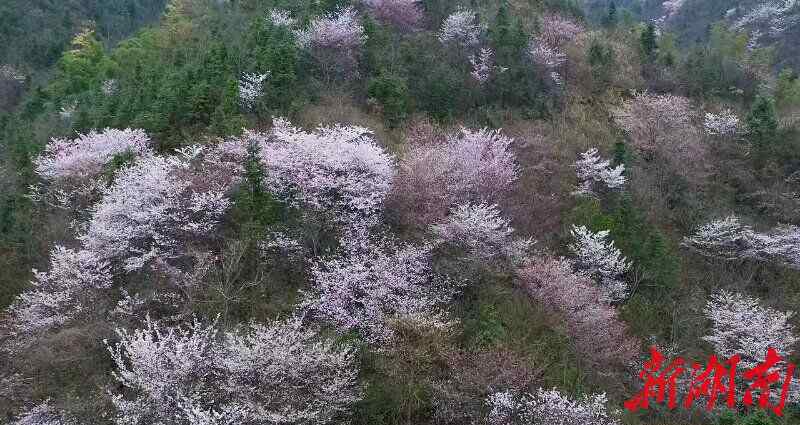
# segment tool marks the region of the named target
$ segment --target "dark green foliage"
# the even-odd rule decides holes
[[[690,95],[699,97],[722,96],[732,97],[740,91],[749,97],[754,92],[755,86],[750,76],[746,75],[740,65],[746,53],[747,36],[728,30],[724,25],[718,24],[710,29],[711,37],[707,43],[694,46],[690,49],[680,65],[680,78],[686,85],[686,89]]]
[[[102,45],[97,39],[93,32],[85,31],[74,38],[72,49],[66,52],[58,63],[58,75],[54,82],[49,89],[51,96],[58,99],[80,94],[99,86],[104,79],[109,78],[113,75],[114,64],[106,54]]]
[[[593,88],[598,91],[605,89],[610,83],[616,66],[613,49],[606,44],[602,43],[599,39],[596,38],[591,40],[587,54],[587,58],[590,65],[594,84]]]
[[[408,108],[408,89],[405,80],[393,75],[384,73],[378,77],[374,78],[369,82],[368,91],[369,97],[376,100],[380,105],[385,120],[390,128],[397,127],[406,116]]]
[[[364,51],[362,59],[362,66],[366,74],[371,75],[377,75],[383,70],[388,69],[392,70],[395,65],[392,61],[392,57],[386,52],[391,48],[392,40],[392,35],[390,27],[380,25],[373,19],[369,16],[364,17],[364,30],[367,40],[364,46]]]
[[[769,415],[762,411],[757,411],[743,416],[739,416],[733,412],[727,411],[721,415],[717,421],[717,425],[776,425],[781,422],[775,422]]]
[[[613,0],[609,2],[607,14],[603,17],[603,24],[608,27],[616,27],[618,19],[617,14],[617,9],[616,4]]]
[[[655,25],[651,22],[641,31],[640,38],[640,48],[642,53],[645,60],[650,61],[654,58],[656,51],[658,47],[657,42],[657,38],[655,29]]]
[[[529,115],[539,115],[543,107],[541,98],[545,87],[540,75],[537,75],[525,52],[529,39],[519,19],[509,16],[508,6],[507,2],[502,2],[498,8],[498,12],[493,23],[489,29],[489,40],[495,52],[495,58],[497,65],[506,68],[505,72],[497,74],[491,86],[491,90],[486,94],[487,100],[502,107],[516,107],[523,108],[526,112],[535,111]]]
[[[426,37],[402,44],[402,61],[407,74],[415,78],[407,80],[410,96],[413,100],[415,109],[425,111],[438,120],[446,120],[465,110],[471,105],[470,92],[466,84],[469,80],[468,69],[468,64],[452,52],[443,52],[438,39]]]
[[[669,295],[676,288],[680,274],[680,260],[677,249],[661,230],[647,222],[644,216],[633,203],[628,195],[623,193],[615,197],[604,206],[597,200],[585,199],[580,200],[572,212],[569,222],[578,225],[585,225],[593,231],[609,230],[615,245],[632,264],[632,268],[626,278],[635,290],[623,309],[623,315],[636,333],[640,335],[654,334],[668,336],[669,328]]]
[[[251,56],[245,59],[252,63],[252,70],[246,70],[258,73],[269,72],[269,76],[264,83],[264,93],[259,100],[257,111],[269,114],[286,114],[303,103],[304,99],[304,88],[300,81],[300,58],[293,34],[287,29],[283,27],[277,27],[260,17],[254,21],[248,34],[247,49],[245,53]]]
[[[243,181],[235,201],[234,215],[236,216],[236,221],[247,235],[256,239],[256,236],[264,233],[268,226],[277,222],[279,217],[279,208],[272,196],[265,188],[267,174],[261,159],[260,145],[252,141],[248,146],[244,169]]]
[[[17,64],[28,70],[42,70],[56,63],[74,35],[87,27],[91,28],[104,40],[116,42],[135,31],[141,26],[157,19],[163,10],[166,0],[4,0],[0,5],[0,64],[7,63]]]
[[[788,109],[800,105],[800,79],[792,69],[787,68],[782,70],[778,76],[778,80],[776,84],[775,97],[776,107],[782,109]]]
[[[498,8],[497,14],[493,23],[489,28],[488,36],[491,44],[495,52],[495,61],[501,66],[509,67],[522,65],[521,60],[524,50],[528,43],[528,38],[519,20],[509,16],[508,1],[502,1]]]
[[[749,130],[749,139],[753,147],[753,158],[757,168],[763,167],[764,161],[776,151],[777,147],[778,126],[776,113],[773,99],[765,96],[758,96],[752,106],[751,110],[746,118],[746,122]]]

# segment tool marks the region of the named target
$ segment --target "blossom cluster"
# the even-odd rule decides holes
[[[5,64],[0,66],[0,79],[12,81],[19,83],[26,81],[26,76],[21,72],[12,66]]]
[[[263,74],[247,73],[242,76],[238,83],[239,99],[242,106],[247,109],[252,109],[256,101],[262,94],[264,81],[270,76],[269,72]]]
[[[616,122],[630,137],[633,144],[639,149],[648,153],[660,152],[669,156],[690,161],[695,161],[702,157],[697,150],[699,146],[692,143],[696,141],[693,123],[694,113],[691,101],[687,98],[671,94],[655,95],[644,92],[634,94],[634,98],[626,102],[619,108],[613,111],[613,117]]]
[[[347,50],[360,47],[366,40],[364,29],[358,18],[355,8],[347,7],[335,14],[314,18],[305,29],[294,31],[298,45],[303,48],[319,48]]]
[[[542,257],[530,259],[517,273],[519,285],[535,300],[540,303],[566,326],[566,333],[572,338],[576,349],[590,362],[600,364],[628,365],[639,353],[638,342],[630,336],[627,327],[609,301],[608,291],[597,286],[587,276],[573,272],[573,264],[565,259]]]
[[[624,299],[628,293],[628,287],[623,276],[630,268],[630,264],[618,249],[614,245],[613,241],[608,241],[609,230],[593,232],[584,226],[573,226],[571,234],[575,241],[568,246],[575,257],[575,265],[580,271],[593,279],[607,291],[611,300],[616,301]]]
[[[800,9],[796,0],[784,0],[782,4],[780,1],[757,3],[754,8],[742,14],[732,23],[732,28],[736,30],[745,29],[750,29],[752,42],[756,44],[761,35],[765,33],[772,37],[777,37],[784,33],[795,25],[800,21]],[[740,10],[737,7],[736,14],[741,14]]]
[[[37,174],[46,180],[92,179],[101,173],[108,162],[116,156],[128,153],[138,156],[151,153],[150,140],[143,130],[137,129],[129,129],[119,130],[110,128],[98,133],[94,131],[87,134],[83,134],[74,139],[52,139],[45,148],[43,153],[34,160]]]
[[[363,127],[338,125],[318,128],[309,133],[294,127],[287,121],[279,118],[274,120],[274,126],[271,134],[246,133],[245,138],[255,140],[262,144],[261,154],[264,163],[268,170],[268,188],[287,203],[329,213],[336,219],[349,221],[356,217],[370,217],[381,211],[383,202],[391,187],[395,172],[395,159],[377,145],[371,132]]]
[[[365,4],[378,21],[391,24],[405,31],[412,31],[418,29],[421,24],[424,17],[421,9],[419,6],[419,0],[363,0]]]
[[[556,389],[547,390],[539,388],[536,393],[525,393],[521,395],[516,395],[509,391],[493,393],[487,399],[487,406],[490,410],[488,417],[488,423],[492,425],[533,424],[576,425],[619,425],[618,412],[608,410],[608,400],[605,394],[597,394],[586,396],[576,400],[561,393]]]
[[[414,205],[417,224],[425,227],[442,219],[450,210],[458,205],[470,202],[477,203],[496,203],[511,187],[518,177],[519,169],[516,163],[516,157],[511,147],[514,140],[504,135],[498,130],[481,129],[473,130],[462,128],[459,133],[448,135],[444,141],[436,141],[429,143],[419,143],[412,146],[401,162],[395,187],[395,197],[405,205]]]
[[[34,406],[18,417],[16,421],[12,422],[11,425],[78,425],[77,421],[69,417],[54,407],[50,401],[46,400]]]
[[[278,27],[282,27],[291,28],[297,23],[296,19],[292,17],[290,12],[285,10],[279,9],[273,9],[268,12],[266,19],[269,23]]]
[[[470,57],[470,62],[472,69],[470,75],[480,84],[484,84],[490,80],[495,74],[505,72],[507,68],[496,65],[494,61],[494,51],[489,48],[482,48],[479,52]]]
[[[57,328],[87,312],[86,309],[97,295],[97,290],[110,288],[111,276],[107,263],[90,251],[83,250],[77,251],[56,245],[51,254],[50,270],[46,272],[34,270],[33,287],[19,295],[8,310],[12,332],[17,341],[17,345],[29,343],[43,333]]]
[[[456,247],[464,251],[468,257],[484,262],[491,262],[499,259],[504,260],[509,260],[513,263],[520,261],[526,254],[532,244],[531,240],[513,238],[514,230],[506,219],[501,216],[498,205],[482,204],[465,204],[457,206],[448,216],[444,222],[430,226],[436,241]]]
[[[568,59],[562,50],[564,44],[573,40],[585,30],[582,26],[570,20],[558,15],[547,15],[541,19],[541,29],[539,34],[530,41],[528,49],[528,54],[534,63],[544,68],[550,72],[552,80],[558,85],[563,85],[563,80],[559,69]]]
[[[777,227],[768,233],[755,232],[750,226],[742,223],[738,217],[732,215],[727,217],[710,222],[702,226],[692,235],[684,238],[683,246],[693,249],[705,256],[720,258],[727,261],[747,259],[759,261],[775,261],[786,265],[792,268],[800,268],[800,228],[790,225]]]
[[[108,79],[102,82],[101,88],[101,92],[106,96],[112,96],[116,94],[119,90],[119,84],[118,80],[114,79]]]
[[[304,329],[298,318],[267,325],[253,324],[245,329],[219,336],[214,326],[205,326],[196,321],[185,327],[167,327],[148,318],[145,328],[129,332],[123,329],[117,329],[119,342],[106,344],[116,366],[114,377],[126,389],[125,393],[112,396],[120,423],[191,423],[232,424],[245,423],[326,424],[336,418],[345,416],[350,406],[361,398],[353,348],[339,347],[319,337],[315,331]]]
[[[187,237],[196,237],[209,234],[213,230],[230,203],[226,195],[234,183],[235,173],[230,173],[228,179],[209,179],[206,170],[207,163],[197,158],[202,156],[203,148],[196,146],[183,149],[178,155],[166,157],[152,155],[141,159],[131,166],[120,171],[113,184],[104,190],[103,198],[92,210],[92,216],[86,233],[80,237],[86,248],[101,255],[104,259],[122,262],[124,268],[129,271],[140,269],[149,261],[156,258],[174,258],[180,255],[182,246],[181,240]]]
[[[477,46],[480,42],[480,38],[485,28],[477,21],[477,15],[473,10],[465,9],[460,9],[448,16],[443,22],[440,30],[438,34],[439,41],[443,44],[454,43],[466,48],[471,48]]]
[[[573,194],[594,196],[596,192],[595,188],[598,186],[603,186],[609,189],[621,189],[625,184],[628,179],[624,176],[625,168],[623,164],[611,168],[610,161],[601,159],[597,149],[593,148],[580,154],[580,159],[574,163],[578,182],[577,187]]]
[[[725,291],[721,291],[712,295],[705,308],[704,312],[712,324],[711,333],[703,339],[712,344],[716,353],[726,358],[736,355],[741,355],[740,366],[750,370],[763,360],[768,348],[775,349],[780,356],[791,354],[798,339],[790,322],[794,312],[782,312],[762,305],[758,299],[741,294]]]
[[[433,275],[431,267],[431,246],[400,243],[388,235],[368,236],[362,228],[347,234],[342,242],[343,253],[335,256],[317,261],[312,268],[313,292],[306,307],[317,316],[333,324],[342,332],[357,330],[369,343],[378,344],[389,342],[394,335],[389,323],[391,319],[417,316],[436,317],[440,315],[438,308],[450,298],[452,287],[446,279]]]
[[[585,32],[585,28],[579,24],[571,20],[558,15],[546,15],[541,20],[541,28],[537,38],[544,44],[556,48],[563,46],[566,43],[572,41],[581,34]]]
[[[725,109],[718,114],[710,113],[711,112],[705,114],[704,127],[707,134],[718,136],[731,136],[736,134],[740,129],[740,119],[729,109]]]

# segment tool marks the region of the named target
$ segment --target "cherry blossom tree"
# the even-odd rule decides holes
[[[516,163],[516,157],[511,147],[514,140],[505,136],[498,130],[470,130],[462,128],[459,134],[450,134],[443,142],[419,143],[412,145],[401,162],[392,200],[400,207],[411,206],[415,209],[404,218],[410,224],[425,228],[429,225],[442,220],[452,208],[465,203],[496,203],[506,194],[518,177],[519,169]]]
[[[563,65],[567,59],[566,55],[556,48],[550,46],[535,39],[530,42],[528,52],[532,60],[537,64],[548,70],[554,71]]]
[[[61,412],[53,406],[49,399],[34,406],[17,418],[11,425],[79,425],[77,421]]]
[[[710,113],[705,113],[704,128],[707,134],[717,136],[732,136],[740,131],[740,119],[729,109],[725,109],[718,114]]]
[[[662,6],[664,13],[660,18],[654,20],[659,28],[663,28],[665,23],[672,19],[680,14],[684,6],[685,0],[667,0],[662,3]]]
[[[317,262],[312,266],[312,278],[314,290],[305,304],[306,308],[316,316],[335,325],[341,332],[358,331],[368,343],[380,345],[391,341],[394,333],[388,323],[393,317],[416,316],[439,317],[438,307],[450,298],[450,285],[444,279],[433,275],[431,268],[431,247],[427,245],[418,246],[400,243],[388,235],[369,236],[362,230],[355,230],[342,241],[343,253]]]
[[[292,17],[290,12],[285,10],[279,9],[271,9],[267,15],[266,20],[273,25],[280,27],[291,28],[296,25],[297,21],[294,17]]]
[[[575,265],[579,271],[595,280],[601,287],[607,291],[611,301],[620,301],[628,295],[628,287],[623,276],[630,268],[630,264],[614,245],[613,241],[608,241],[609,231],[605,230],[595,233],[584,226],[572,226],[571,234],[575,241],[569,245],[569,249],[576,256]]]
[[[484,84],[490,80],[495,75],[499,73],[505,72],[508,68],[497,66],[494,61],[494,51],[489,48],[483,48],[480,52],[470,57],[470,63],[472,67],[471,76],[475,80],[480,84]]]
[[[94,253],[84,250],[76,251],[57,245],[51,253],[50,270],[46,272],[34,271],[34,280],[30,289],[20,294],[8,309],[13,345],[28,345],[44,333],[58,328],[82,315],[91,313],[92,304],[98,295],[97,291],[109,288],[111,284],[111,277],[107,264]]]
[[[746,29],[750,30],[751,42],[753,47],[757,47],[763,34],[773,38],[778,37],[800,22],[800,9],[796,0],[785,0],[782,2],[778,0],[773,2],[764,2],[756,3],[752,10],[746,11],[741,8],[737,8],[733,10],[729,17],[738,16],[732,23],[731,27],[735,30],[739,30]]]
[[[383,23],[391,24],[405,31],[412,31],[417,30],[420,26],[424,17],[418,0],[364,0],[364,3],[377,20]]]
[[[494,262],[498,260],[510,261],[514,263],[520,261],[529,249],[533,242],[529,239],[517,239],[513,237],[514,230],[506,219],[501,217],[498,205],[478,204],[463,204],[455,208],[443,223],[431,226],[431,230],[437,242],[446,244],[463,250],[469,258],[484,262]]]
[[[372,132],[362,127],[337,125],[328,127],[319,127],[310,133],[291,126],[287,120],[275,119],[271,135],[248,133],[245,137],[260,141],[263,145],[261,153],[268,172],[268,183],[270,190],[291,205],[307,208],[328,214],[336,221],[348,222],[373,216],[382,210],[384,200],[390,190],[395,173],[395,162],[393,157],[376,144]]]
[[[297,318],[267,326],[254,324],[238,332],[230,332],[220,338],[213,325],[205,327],[196,320],[189,326],[169,328],[148,318],[145,328],[132,331],[117,330],[119,342],[106,345],[116,366],[114,377],[126,390],[125,394],[114,394],[113,400],[118,412],[117,422],[128,424],[168,423],[183,424],[326,424],[339,417],[346,417],[349,407],[361,398],[353,348],[340,348],[319,338],[315,332],[303,328]]]
[[[616,167],[610,167],[610,160],[603,160],[599,155],[597,149],[593,148],[580,154],[580,158],[574,164],[578,182],[576,189],[573,194],[581,195],[596,196],[597,187],[607,188],[613,190],[623,188],[627,180],[624,175],[625,167],[621,164]]]
[[[581,34],[585,32],[585,28],[579,24],[571,20],[559,15],[554,15],[545,15],[541,20],[541,28],[539,34],[539,38],[545,43],[550,46],[559,47],[568,42],[572,41]]]
[[[295,36],[298,46],[309,51],[326,74],[329,79],[335,71],[345,77],[352,76],[355,72],[359,50],[366,40],[363,26],[360,22],[355,9],[351,7],[347,7],[334,14],[313,19],[306,28],[294,31]]]
[[[573,40],[579,35],[585,31],[583,27],[575,22],[558,15],[545,15],[541,21],[541,28],[539,34],[532,38],[529,43],[528,54],[533,62],[550,74],[552,80],[558,85],[563,85],[563,80],[560,69],[566,62],[567,58],[563,51],[563,45]]]
[[[488,415],[488,423],[492,425],[535,424],[574,425],[621,425],[617,411],[608,411],[608,399],[604,393],[585,396],[576,400],[562,394],[556,389],[546,390],[539,388],[535,394],[525,393],[518,396],[509,391],[493,393],[487,398],[486,403],[490,411]]]
[[[269,72],[263,74],[249,73],[245,73],[239,81],[239,96],[241,105],[247,109],[252,109],[257,99],[262,95],[263,83],[269,76]]]
[[[46,180],[89,179],[95,177],[102,172],[104,167],[114,156],[129,153],[136,155],[143,155],[151,152],[150,147],[150,140],[143,130],[138,129],[134,130],[129,129],[121,130],[107,128],[99,133],[93,131],[72,140],[62,139],[52,139],[40,156],[34,160],[37,174]]]
[[[58,207],[86,208],[85,204],[74,204],[80,201],[92,201],[98,196],[102,182],[97,178],[106,170],[108,165],[114,158],[129,155],[133,157],[152,154],[150,139],[143,130],[137,129],[116,130],[108,128],[99,133],[94,131],[80,135],[74,139],[52,139],[41,154],[33,160],[36,171],[46,184],[47,199],[52,198]],[[41,192],[42,187],[37,187],[37,192]]]
[[[628,133],[633,144],[641,150],[647,153],[659,152],[666,155],[671,159],[678,159],[697,160],[700,148],[696,143],[696,132],[692,123],[694,114],[690,100],[684,97],[669,94],[663,95],[652,95],[645,92],[640,92],[613,112],[614,118],[618,125]]]
[[[320,339],[315,331],[304,328],[302,322],[297,318],[267,326],[253,323],[245,332],[228,333],[217,358],[225,377],[223,388],[247,411],[261,417],[254,423],[319,424],[331,423],[334,419],[347,417],[351,406],[361,398],[361,390],[358,381],[358,371],[353,347],[340,348],[331,341]]]
[[[104,191],[102,200],[94,207],[86,233],[80,237],[86,248],[109,260],[120,261],[125,269],[129,271],[140,269],[147,262],[156,258],[173,258],[179,256],[184,245],[181,241],[210,234],[229,205],[226,194],[237,181],[235,167],[229,167],[227,176],[207,171],[216,164],[202,161],[204,149],[198,146],[182,149],[178,155],[166,157],[152,155],[142,158],[131,166],[120,171],[113,184]],[[208,178],[212,175],[225,178]]]
[[[477,15],[473,10],[465,9],[460,9],[447,17],[443,22],[440,30],[438,34],[439,41],[443,44],[453,43],[459,45],[464,48],[473,48],[479,44],[484,28],[477,20]]]
[[[683,246],[694,250],[704,256],[718,258],[728,261],[739,260],[771,261],[783,264],[792,268],[800,268],[800,229],[796,226],[780,226],[767,233],[756,232],[749,226],[742,223],[737,216],[729,216],[722,219],[715,220],[702,226],[692,235],[684,238]]]
[[[773,348],[783,357],[792,353],[798,340],[790,320],[794,316],[794,312],[782,312],[762,305],[758,299],[744,295],[722,290],[712,295],[707,304],[704,312],[712,324],[710,334],[702,338],[713,346],[716,354],[721,357],[728,358],[737,354],[741,356],[739,368],[745,370],[753,368],[765,358],[768,348]]]
[[[573,271],[573,266],[568,260],[546,257],[532,259],[518,271],[518,283],[530,296],[562,321],[568,335],[572,337],[574,346],[586,360],[596,364],[624,366],[629,364],[638,357],[640,343],[630,336],[626,325],[618,316],[616,309],[609,303],[607,291],[594,284],[587,276],[578,274]]]

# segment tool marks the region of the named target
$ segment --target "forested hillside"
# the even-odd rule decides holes
[[[259,0],[81,1],[0,3],[0,404],[0,422],[19,425],[136,424],[340,424],[787,425],[800,423],[797,310],[800,300],[800,81],[797,77],[796,3],[602,0]],[[647,369],[662,377],[662,392],[647,386]]]

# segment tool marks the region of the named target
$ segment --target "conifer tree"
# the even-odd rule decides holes
[[[640,38],[640,44],[642,52],[646,61],[651,61],[658,47],[657,43],[657,39],[655,26],[651,21],[647,26],[642,32]]]
[[[746,122],[749,130],[750,140],[753,146],[755,160],[757,168],[763,167],[763,162],[769,154],[775,147],[778,125],[774,102],[771,98],[763,96],[758,96],[754,102],[751,110],[746,119]]]

